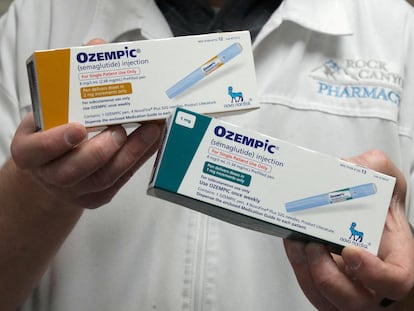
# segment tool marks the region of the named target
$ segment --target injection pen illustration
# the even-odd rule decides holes
[[[368,196],[375,194],[377,191],[376,185],[373,183],[368,183],[348,188],[309,197],[285,203],[285,207],[287,212],[294,212],[317,207],[336,203]]]
[[[228,47],[218,54],[206,62],[198,68],[186,76],[171,87],[166,91],[167,96],[171,99],[175,97],[189,88],[205,77],[241,53],[242,47],[240,43],[234,43]]]

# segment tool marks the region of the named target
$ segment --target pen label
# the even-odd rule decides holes
[[[204,64],[201,68],[203,72],[207,75],[209,74],[223,65],[223,64],[218,57],[215,57],[213,58]]]
[[[351,193],[348,191],[337,191],[339,192],[335,192],[329,193],[329,202],[331,203],[335,203],[342,202],[348,200],[352,198]]]

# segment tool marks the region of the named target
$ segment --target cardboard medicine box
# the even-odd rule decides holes
[[[345,245],[355,245],[366,249],[372,253],[377,254],[391,197],[395,183],[394,178],[363,167],[346,162],[338,158],[309,150],[296,145],[178,107],[175,112],[168,120],[162,146],[158,153],[152,178],[147,191],[149,195],[173,202],[237,225],[277,236],[319,241],[329,245],[334,252],[340,252]]]
[[[116,124],[164,119],[177,107],[185,107],[201,113],[210,113],[257,108],[256,93],[256,81],[250,35],[248,31],[239,31],[163,39],[128,42],[37,51],[26,61],[36,124],[38,129],[46,129],[73,121],[79,122],[88,127],[98,127]]]

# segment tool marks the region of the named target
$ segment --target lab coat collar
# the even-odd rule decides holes
[[[351,0],[285,0],[273,14],[267,23],[263,27],[259,33],[253,45],[255,47],[268,35],[281,25],[285,21],[291,21],[307,29],[318,32],[337,36],[353,34],[350,18],[347,14],[347,9],[344,1],[353,1]]]
[[[319,32],[334,35],[351,35],[353,32],[350,21],[345,5],[345,1],[353,1],[351,0],[285,0],[279,11],[282,20],[288,20],[296,23],[306,28]]]
[[[104,40],[108,42],[112,42],[125,33],[135,30],[140,30],[143,37],[150,38],[163,38],[172,36],[170,28],[153,0],[145,0],[123,1],[121,6],[120,1],[106,0],[96,0],[97,4],[95,13],[89,31],[86,32],[84,39],[85,42],[93,38],[102,38],[102,34],[105,34]]]
[[[106,34],[105,41],[112,42],[121,35],[132,30],[140,30],[142,35],[147,38],[163,38],[172,36],[170,28],[153,0],[141,0],[127,1],[122,5],[119,4],[120,1],[107,0],[96,0],[97,4],[96,9],[90,29],[85,34],[85,42],[93,38],[97,38],[102,37],[102,34]],[[285,0],[272,16],[259,35],[256,41],[258,41],[276,28],[284,21],[291,21],[309,29],[319,32],[334,35],[349,35],[353,33],[345,5],[345,1],[353,1],[351,0]]]

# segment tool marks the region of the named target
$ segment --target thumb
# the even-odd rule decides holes
[[[411,289],[412,285],[411,279],[407,278],[407,273],[403,266],[398,263],[389,263],[383,261],[378,257],[361,248],[353,246],[346,246],[342,252],[342,257],[344,261],[346,273],[353,279],[361,282],[366,287],[374,290],[379,298],[385,297],[398,300],[406,296]]]

